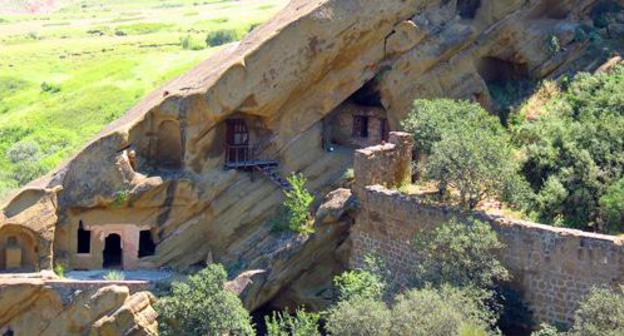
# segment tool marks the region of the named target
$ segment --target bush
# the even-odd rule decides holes
[[[434,230],[417,235],[415,239],[415,247],[422,252],[422,261],[415,280],[417,285],[421,285],[425,283],[440,284],[449,283],[458,287],[469,287],[490,289],[499,281],[509,280],[509,273],[497,258],[497,252],[504,247],[490,225],[475,219],[469,219],[462,223],[457,219],[451,219],[448,223],[438,227]]]
[[[621,179],[609,187],[604,195],[599,199],[601,217],[602,219],[601,231],[612,233],[620,233],[624,231],[624,179]]]
[[[492,316],[468,290],[457,289],[450,286],[444,286],[439,289],[429,287],[421,289],[412,290],[396,298],[396,302],[392,310],[390,335],[433,336],[462,335],[487,335],[493,321]]]
[[[288,223],[289,229],[295,232],[303,234],[309,234],[314,232],[313,224],[310,212],[312,203],[314,202],[315,198],[306,188],[307,180],[302,174],[294,174],[287,178],[293,189],[285,191],[285,200],[284,205],[287,209]]]
[[[540,325],[540,329],[532,333],[531,336],[558,336],[562,334],[555,327],[545,324]]]
[[[206,44],[210,47],[214,47],[218,46],[238,40],[238,36],[235,30],[221,30],[213,31],[208,34],[206,38]]]
[[[320,336],[319,327],[320,315],[315,313],[309,313],[302,309],[298,309],[294,316],[287,313],[288,312],[278,313],[274,312],[272,316],[265,316],[265,320],[267,332],[266,336]]]
[[[126,276],[125,275],[122,271],[112,270],[113,271],[109,271],[104,277],[105,280],[112,281],[121,281],[125,280]]]
[[[22,141],[16,143],[7,150],[7,156],[13,165],[10,177],[16,181],[20,187],[21,186],[26,184],[46,173],[47,169],[41,165],[40,161],[42,156],[38,144],[30,141]]]
[[[233,293],[223,288],[227,279],[227,275],[222,265],[211,265],[194,275],[190,276],[186,283],[178,282],[173,283],[171,295],[161,298],[156,306],[161,318],[160,323],[162,335],[223,335],[227,334],[238,335],[253,335],[254,332],[249,314],[242,305],[240,299]]]
[[[369,298],[379,300],[381,299],[385,291],[386,285],[379,275],[371,273],[372,272],[361,270],[354,270],[345,272],[335,277],[334,281],[335,285],[339,291],[340,300],[348,300],[356,296]]]
[[[183,36],[185,37],[180,38],[180,44],[183,49],[190,50],[201,50],[205,48],[205,45],[199,40],[190,35]]]
[[[370,298],[359,296],[355,296],[348,300],[341,301],[335,306],[329,310],[326,325],[326,329],[330,335],[339,336],[385,336],[389,335],[391,320],[391,315],[390,311],[384,302]]]
[[[41,87],[41,91],[44,92],[50,93],[52,94],[57,93],[61,91],[61,89],[60,85],[51,83],[43,82],[42,81]]]
[[[587,298],[581,303],[575,315],[575,322],[570,334],[573,336],[609,336],[624,335],[624,287],[617,290],[611,290],[603,288],[594,288]]]

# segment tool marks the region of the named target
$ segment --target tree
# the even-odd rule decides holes
[[[420,233],[414,240],[416,249],[422,251],[422,261],[415,280],[417,286],[426,283],[438,285],[448,283],[458,287],[469,287],[487,289],[493,288],[496,282],[508,280],[510,276],[508,271],[497,258],[497,252],[504,247],[490,225],[473,218],[460,222],[457,218],[453,218],[447,223],[438,227],[434,231]]]
[[[448,187],[458,190],[461,204],[473,210],[487,196],[497,196],[502,197],[509,185],[508,183],[516,174],[516,168],[512,160],[513,155],[511,148],[506,142],[505,138],[486,133],[475,133],[474,130],[466,129],[447,134],[433,146],[433,153],[429,160],[426,170],[427,177],[438,182],[441,192],[445,192]]]
[[[255,335],[249,314],[238,297],[233,293],[223,288],[227,278],[226,270],[220,265],[211,265],[194,275],[190,276],[186,282],[173,282],[171,295],[161,298],[156,306],[161,318],[160,323],[162,335],[195,335],[199,336],[208,335]]]
[[[278,313],[274,313],[270,316],[265,316],[265,321],[267,329],[267,336],[320,336],[319,327],[320,315],[316,313],[309,313],[302,309],[298,309],[294,315],[291,315],[286,312]]]
[[[621,233],[624,229],[624,179],[621,179],[609,187],[604,195],[599,200],[602,223],[602,232]]]
[[[312,226],[310,210],[311,206],[315,199],[315,197],[306,189],[307,179],[301,174],[294,174],[288,178],[288,180],[292,186],[292,189],[285,191],[285,196],[286,198],[284,204],[287,210],[288,222],[289,229],[295,232],[306,234],[312,233],[314,230]]]
[[[206,44],[210,47],[214,47],[218,46],[235,41],[239,38],[235,30],[222,29],[222,30],[211,31],[206,38]]]
[[[624,335],[624,288],[620,287],[617,291],[604,288],[594,288],[588,296],[580,305],[575,315],[575,320],[574,325],[570,333],[573,336],[611,336]]]
[[[329,310],[326,324],[326,328],[330,335],[339,336],[385,336],[389,335],[391,319],[390,311],[383,301],[363,296],[355,296],[349,299],[341,301],[335,306]]]
[[[447,285],[437,289],[430,287],[411,290],[401,295],[397,296],[395,305],[392,309],[392,315],[390,335],[434,336],[461,335],[488,335],[493,316],[468,289],[458,289]]]
[[[446,195],[450,188],[459,192],[461,204],[469,208],[475,208],[484,197],[497,196],[505,200],[516,201],[525,200],[523,196],[530,190],[519,176],[517,167],[508,134],[497,118],[491,115],[477,104],[466,101],[457,101],[447,99],[415,100],[414,108],[402,123],[403,128],[414,135],[417,150],[422,154],[430,156],[425,169],[425,176],[437,182],[441,195]]]

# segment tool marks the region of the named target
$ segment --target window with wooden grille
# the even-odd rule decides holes
[[[366,116],[354,116],[353,119],[353,130],[352,137],[367,138],[368,136],[368,130],[369,118]]]

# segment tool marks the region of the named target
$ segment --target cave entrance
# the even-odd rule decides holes
[[[106,237],[105,242],[105,247],[103,251],[103,268],[122,268],[123,264],[122,260],[123,254],[121,242],[121,236],[118,234],[111,234]]]
[[[481,6],[481,0],[458,0],[457,5],[457,9],[459,14],[461,18],[466,19],[474,19],[478,11]]]
[[[529,74],[528,65],[525,63],[520,63],[508,61],[494,57],[485,57],[480,60],[477,67],[479,73],[486,83],[490,83],[521,80],[525,80],[529,78]]]
[[[139,238],[139,246],[138,257],[141,258],[149,256],[153,256],[155,253],[155,249],[156,247],[152,237],[152,234],[150,230],[141,230]]]

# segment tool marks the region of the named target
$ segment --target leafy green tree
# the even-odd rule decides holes
[[[286,198],[284,204],[287,210],[289,229],[295,232],[306,234],[312,233],[314,231],[311,220],[311,207],[315,199],[315,197],[306,189],[307,179],[301,174],[293,174],[288,179],[288,180],[292,186],[292,190],[285,190],[285,196]]]
[[[604,195],[600,199],[600,210],[602,221],[602,232],[621,233],[624,229],[624,179],[621,179],[609,187]]]
[[[338,302],[334,307],[329,310],[326,323],[326,329],[330,335],[339,336],[385,336],[390,335],[391,314],[390,310],[383,301],[363,296],[354,296],[352,298]]]
[[[490,324],[494,322],[493,315],[482,304],[476,296],[467,289],[458,289],[447,285],[437,289],[430,287],[411,290],[401,295],[397,296],[395,305],[392,309],[390,335],[434,336],[461,335],[488,335],[491,330]]]
[[[534,191],[539,195],[536,208],[538,220],[548,223],[557,223],[570,227],[582,229],[602,229],[601,224],[609,221],[601,216],[608,216],[610,211],[603,211],[601,200],[611,185],[623,178],[624,165],[624,101],[624,67],[615,67],[611,73],[587,74],[579,74],[569,83],[566,89],[545,105],[538,117],[520,123],[512,129],[514,142],[520,146],[523,154],[522,172]],[[602,203],[608,203],[606,199]]]
[[[319,328],[320,314],[307,312],[303,309],[298,309],[294,315],[291,315],[286,312],[278,313],[274,312],[271,316],[265,316],[265,320],[267,331],[267,336],[320,336]]]
[[[227,278],[226,270],[220,265],[211,265],[194,275],[190,276],[186,282],[173,282],[171,295],[161,298],[156,306],[160,316],[161,335],[195,335],[199,336],[208,335],[251,335],[255,334],[248,311],[244,308],[239,298],[233,293],[223,288]]]
[[[206,44],[210,47],[214,47],[218,46],[238,40],[238,35],[236,31],[227,29],[218,30],[209,32],[206,38]]]
[[[448,283],[458,287],[468,287],[488,289],[493,288],[496,282],[508,280],[510,276],[508,271],[497,258],[497,254],[504,246],[500,241],[490,225],[479,220],[471,218],[461,222],[454,217],[447,223],[438,227],[434,230],[417,235],[415,239],[415,247],[422,252],[422,261],[415,280],[418,286],[424,283],[441,284]]]
[[[624,335],[624,288],[613,290],[602,288],[595,288],[581,304],[575,315],[575,322],[570,334],[573,336],[611,336]]]

